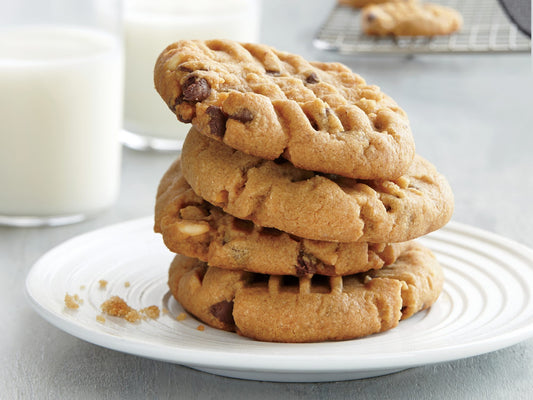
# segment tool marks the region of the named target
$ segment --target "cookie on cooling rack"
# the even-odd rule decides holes
[[[451,8],[435,4],[427,3],[419,3],[415,1],[407,1],[405,2],[391,2],[380,4],[374,4],[364,7],[361,12],[361,22],[364,33],[368,35],[383,36],[393,35],[396,36],[426,36],[447,35],[457,31],[462,27],[462,17],[459,12]]]
[[[403,242],[423,235],[441,227],[450,219],[453,209],[453,194],[445,178],[439,174],[433,165],[417,155],[405,175],[395,180],[359,180],[298,169],[285,160],[269,161],[237,151],[217,141],[200,134],[192,127],[185,140],[182,151],[182,173],[196,194],[235,217],[252,221],[258,226],[271,227],[307,239],[344,242],[363,242],[380,243]]]
[[[443,283],[442,269],[431,252],[419,244],[411,243],[394,264],[376,271],[342,277],[306,276],[298,278],[290,276],[256,274],[242,271],[231,271],[209,266],[197,260],[178,255],[172,262],[169,272],[169,285],[171,293],[186,310],[204,322],[216,328],[233,331],[256,340],[282,342],[311,342],[352,339],[395,328],[401,319],[405,319],[417,312],[431,306],[439,296]]]
[[[182,122],[191,122],[199,132],[245,153],[272,160],[282,156],[299,168],[363,179],[381,179],[396,178],[405,173],[415,154],[414,142],[406,113],[388,96],[340,63],[309,62],[300,56],[280,51],[265,45],[233,42],[228,40],[193,41],[183,40],[168,46],[158,58],[154,73],[155,86],[162,98]]]
[[[248,221],[236,218],[204,200],[195,194],[181,173],[180,158],[171,165],[161,180],[156,200],[154,230],[161,233],[165,244],[173,252],[205,261],[209,265],[226,269],[243,270],[267,274],[300,276],[308,274],[335,275],[347,275],[379,268],[394,262],[406,244],[344,243],[317,241],[300,238],[272,228],[263,228]]]

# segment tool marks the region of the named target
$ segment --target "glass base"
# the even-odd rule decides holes
[[[181,151],[183,140],[164,139],[140,135],[123,129],[121,132],[120,137],[122,144],[131,149],[142,151],[159,151],[164,152]]]
[[[2,225],[16,227],[32,227],[59,226],[77,223],[87,219],[87,214],[72,214],[74,215],[54,216],[38,216],[40,217],[32,216],[12,216],[0,215],[0,226]]]

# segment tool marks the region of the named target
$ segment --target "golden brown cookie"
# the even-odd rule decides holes
[[[430,250],[412,242],[393,265],[375,271],[342,277],[307,276],[298,278],[290,276],[266,275],[208,267],[204,262],[178,255],[173,261],[169,271],[169,285],[171,293],[185,309],[207,324],[220,329],[237,332],[241,335],[264,341],[287,342],[312,342],[350,339],[385,331],[394,328],[401,319],[405,319],[417,312],[431,306],[439,296],[443,285],[443,271]]]
[[[155,207],[155,231],[161,233],[166,246],[173,252],[205,261],[209,265],[226,269],[241,270],[268,274],[301,276],[307,274],[336,275],[347,275],[379,268],[394,262],[406,244],[338,243],[303,239],[272,228],[263,228],[255,225],[250,221],[235,218],[196,195],[184,178],[181,172],[180,159],[173,163],[160,182]]]
[[[415,151],[414,142],[406,114],[392,99],[375,86],[366,84],[361,77],[342,64],[310,62],[297,55],[279,51],[269,46],[257,44],[242,44],[226,40],[204,41],[180,41],[167,47],[157,59],[154,75],[156,89],[172,111],[184,122],[192,122],[199,132],[245,153],[272,160],[282,156],[300,168],[356,178],[371,179],[396,178],[405,173],[414,156]]]
[[[303,238],[328,241],[385,243],[402,242],[418,237],[441,227],[450,219],[453,209],[453,195],[445,178],[427,161],[417,156],[405,175],[395,180],[380,180],[366,181],[321,174],[296,168],[289,162],[264,160],[238,151],[198,133],[193,127],[184,142],[182,153],[182,169],[184,177],[198,195],[235,217],[253,221],[256,225],[275,228]]]
[[[386,36],[386,35],[403,36],[426,36],[447,35],[459,30],[462,25],[462,18],[459,12],[451,8],[429,3],[419,3],[415,1],[409,1],[407,2],[392,2],[381,4],[375,4],[367,6],[362,9],[361,16],[362,27],[364,32],[369,35]]]

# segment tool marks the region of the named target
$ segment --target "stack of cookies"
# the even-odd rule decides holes
[[[434,304],[443,286],[443,271],[430,251],[412,240],[441,227],[452,217],[453,197],[448,183],[429,162],[416,154],[407,116],[391,98],[340,63],[319,63],[263,45],[214,40],[208,41],[181,41],[167,47],[157,60],[155,71],[156,89],[181,122],[192,124],[180,155],[160,181],[155,208],[155,231],[161,233],[166,246],[176,254],[169,271],[169,291],[186,310],[209,325],[259,340],[285,342],[308,342],[351,339],[394,328],[402,320]]]

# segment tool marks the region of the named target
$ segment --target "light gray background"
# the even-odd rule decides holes
[[[295,398],[318,399],[371,398],[392,398],[521,399],[530,398],[533,390],[533,340],[488,354],[457,361],[411,369],[393,375],[357,381],[314,384],[289,384],[243,381],[202,373],[180,366],[119,353],[89,344],[60,331],[40,318],[28,305],[23,294],[24,279],[32,264],[48,249],[75,235],[114,223],[152,214],[157,182],[176,155],[138,152],[125,149],[124,153],[122,189],[118,203],[110,210],[89,221],[66,227],[35,229],[0,228],[0,398],[72,398],[197,398],[206,399]],[[266,0],[263,4],[261,41],[287,51],[299,53],[312,60],[343,62],[393,97],[409,115],[419,153],[432,161],[449,180],[455,192],[456,210],[453,219],[494,232],[533,247],[533,131],[532,73],[529,55],[459,55],[403,57],[363,56],[342,56],[312,49],[311,38],[333,5],[333,0]]]

